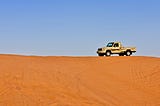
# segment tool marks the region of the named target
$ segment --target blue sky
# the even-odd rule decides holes
[[[1,0],[0,3],[0,54],[13,54],[36,55],[53,55],[60,56],[58,55],[69,56],[95,56],[97,48],[103,46],[110,41],[122,41],[124,45],[129,46],[137,46],[137,53],[134,55],[156,56],[160,56],[160,0]]]

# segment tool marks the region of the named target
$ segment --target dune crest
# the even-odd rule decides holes
[[[146,57],[53,57],[26,56],[6,55],[0,55],[0,106],[160,106],[160,58]]]

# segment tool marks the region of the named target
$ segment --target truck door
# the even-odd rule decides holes
[[[119,53],[120,47],[119,43],[114,43],[112,50],[112,53]]]

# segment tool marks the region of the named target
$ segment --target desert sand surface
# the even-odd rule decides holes
[[[0,55],[0,106],[160,106],[160,58],[148,57],[133,56],[129,57],[117,57],[119,56],[111,57],[61,57],[51,56],[47,57],[35,56],[29,56],[7,55]]]

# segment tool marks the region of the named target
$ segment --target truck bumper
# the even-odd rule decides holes
[[[106,54],[102,51],[97,51],[97,54]]]
[[[132,51],[132,53],[136,53],[136,51]]]

